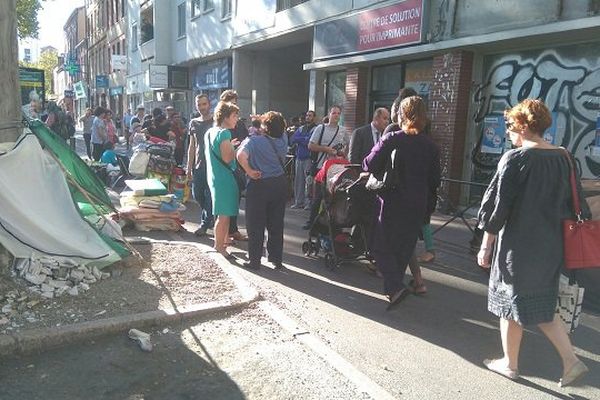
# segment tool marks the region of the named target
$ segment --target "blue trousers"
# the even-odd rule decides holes
[[[214,218],[212,212],[212,202],[210,190],[207,181],[207,174],[206,169],[201,167],[194,170],[193,177],[193,194],[194,198],[199,204],[201,208],[200,223],[200,228],[212,228],[214,224]]]

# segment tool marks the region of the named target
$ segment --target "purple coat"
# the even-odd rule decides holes
[[[398,174],[396,187],[379,195],[378,200],[379,211],[371,242],[373,251],[402,254],[407,263],[412,253],[421,227],[434,211],[437,199],[437,191],[440,181],[440,169],[439,150],[436,144],[425,134],[408,135],[401,131],[387,133],[373,148],[363,163],[364,170],[372,173],[381,180],[391,156],[392,151],[396,148],[395,165],[394,169]]]

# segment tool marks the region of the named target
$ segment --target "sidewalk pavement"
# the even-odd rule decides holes
[[[133,237],[128,239],[131,244],[158,243],[167,243],[171,245],[184,244],[188,246],[192,245],[198,248],[206,258],[210,259],[225,273],[235,286],[238,295],[232,298],[195,304],[151,311],[121,315],[113,317],[53,327],[32,329],[25,329],[17,332],[0,335],[0,357],[12,354],[26,354],[99,337],[105,335],[123,332],[133,328],[142,329],[149,326],[164,325],[175,322],[181,322],[197,317],[216,318],[231,312],[238,311],[259,300],[261,295],[245,281],[237,272],[234,267],[221,257],[216,256],[211,247],[198,243],[154,240],[147,238],[137,238]]]

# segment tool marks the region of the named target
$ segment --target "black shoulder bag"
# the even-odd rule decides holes
[[[311,152],[311,158],[312,162],[308,174],[313,177],[318,173],[319,168],[319,164],[321,160],[324,156],[324,154],[319,152]],[[339,126],[338,124],[335,134],[331,140],[327,145],[328,148],[333,142],[337,136],[339,130]],[[324,133],[325,125],[322,125],[322,129],[319,138],[318,145],[321,145],[322,138]]]
[[[229,171],[230,171],[234,178],[236,182],[239,189],[240,195],[245,189],[247,184],[246,175],[242,169],[238,168],[232,170],[228,164],[221,158],[217,154],[214,150],[211,142],[210,150],[215,158]]]

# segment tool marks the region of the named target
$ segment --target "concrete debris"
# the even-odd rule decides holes
[[[25,280],[30,285],[21,290],[14,290],[7,293],[0,293],[0,326],[5,325],[5,329],[17,329],[21,325],[15,325],[11,318],[21,315],[28,322],[40,321],[40,317],[29,311],[45,299],[52,299],[65,295],[76,296],[90,289],[90,285],[98,281],[111,278],[111,273],[100,271],[97,266],[89,267],[77,264],[74,260],[68,259],[57,260],[52,258],[44,257],[37,259],[14,259],[11,274]],[[105,314],[105,310],[96,315]]]
[[[73,296],[77,296],[80,292],[89,290],[89,285],[103,279],[107,279],[111,277],[110,273],[100,271],[96,266],[90,267],[79,265],[71,259],[62,260],[60,261],[47,257],[43,257],[38,259],[16,259],[13,264],[13,272],[34,286],[28,288],[30,292],[41,294],[43,297],[50,298],[68,293]]]
[[[150,340],[150,334],[144,332],[136,329],[131,329],[128,333],[129,338],[138,342],[139,345],[142,350],[148,352],[152,352],[153,346]]]

